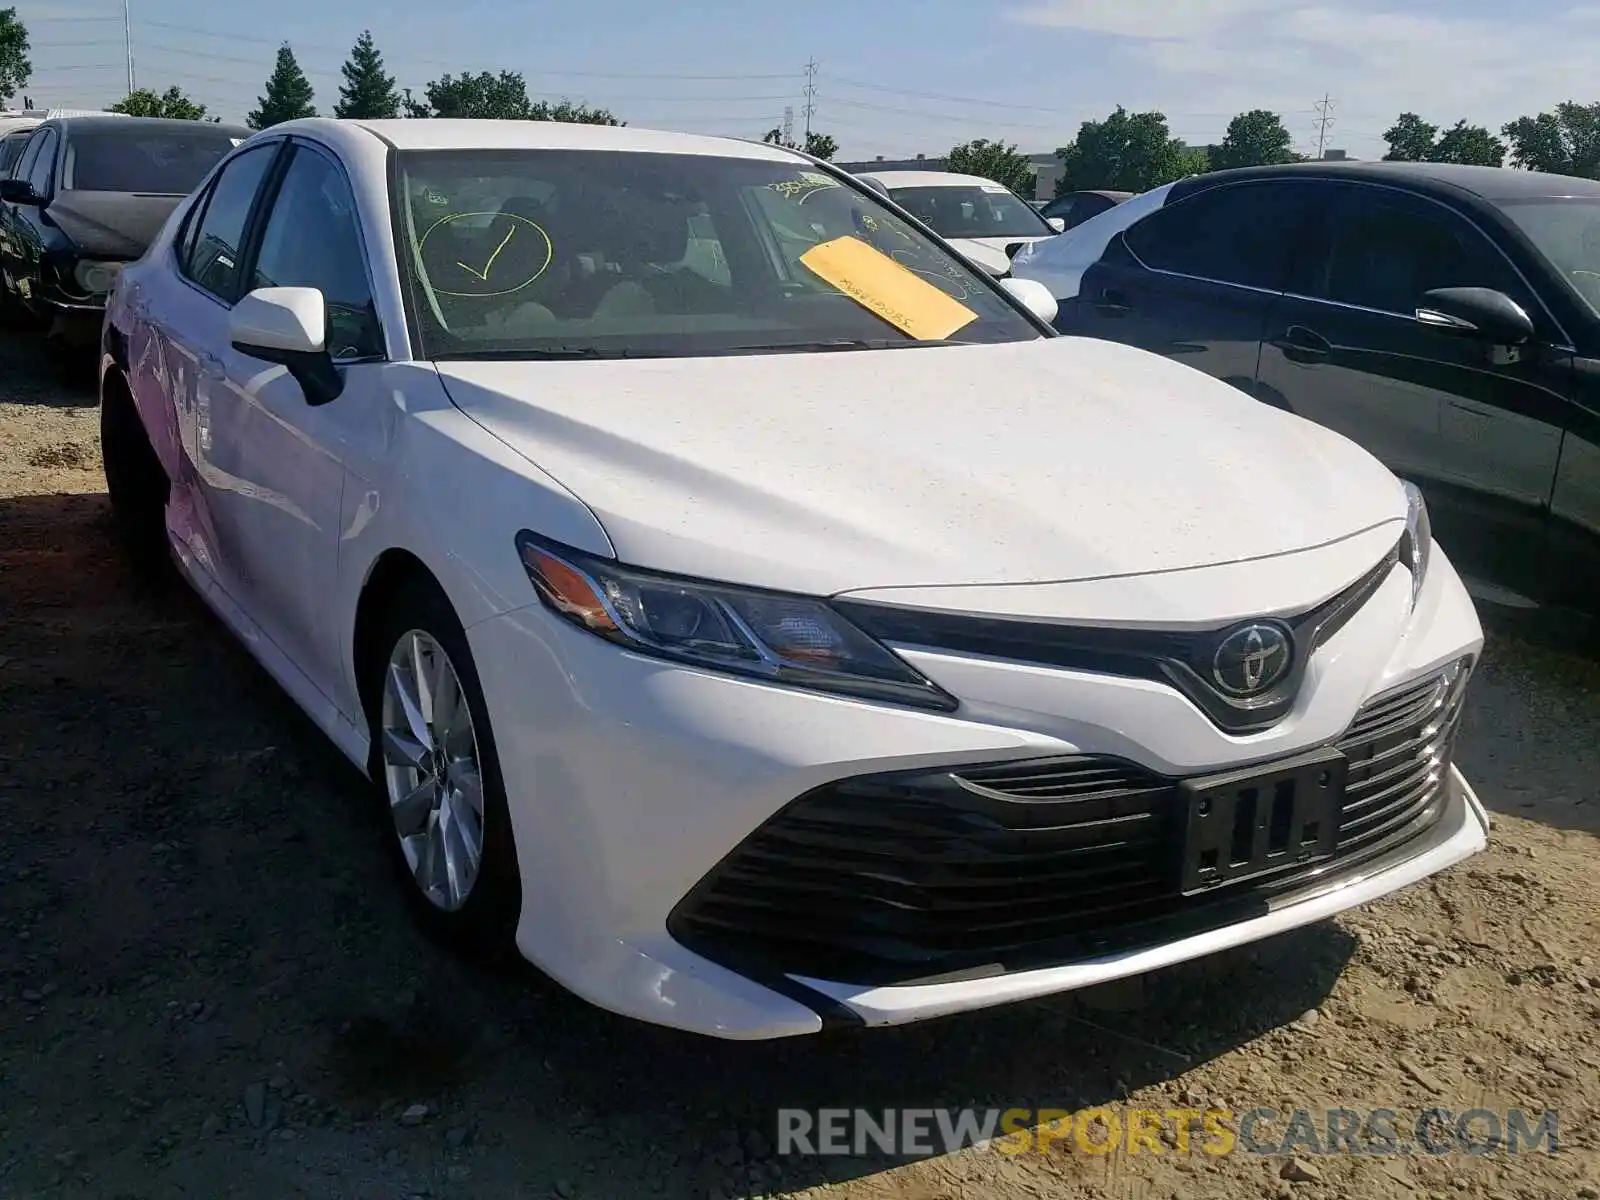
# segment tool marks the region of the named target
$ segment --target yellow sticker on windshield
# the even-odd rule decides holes
[[[813,246],[800,256],[800,262],[816,275],[913,338],[920,340],[943,340],[976,319],[978,314],[867,243],[849,235]]]

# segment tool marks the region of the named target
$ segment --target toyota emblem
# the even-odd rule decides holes
[[[1293,658],[1293,644],[1287,629],[1274,623],[1257,622],[1243,626],[1231,632],[1217,645],[1212,664],[1212,678],[1218,688],[1227,695],[1238,698],[1254,697],[1269,690],[1284,678],[1291,666]]]

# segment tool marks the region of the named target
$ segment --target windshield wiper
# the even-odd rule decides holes
[[[914,339],[857,339],[840,338],[822,340],[740,345],[716,352],[730,354],[792,351],[803,352],[818,352],[891,349],[908,347],[952,345],[956,343],[940,340]]]
[[[602,350],[598,347],[562,346],[550,348],[541,348],[465,350],[433,355],[436,361],[470,360],[503,360],[536,361],[629,357],[625,351],[613,350]]]

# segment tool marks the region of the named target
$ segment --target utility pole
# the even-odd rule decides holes
[[[1321,160],[1325,151],[1328,131],[1334,123],[1332,112],[1335,104],[1326,92],[1324,98],[1314,106],[1317,115],[1317,160]]]
[[[123,0],[127,81],[128,94],[132,94],[135,89],[135,72],[131,33],[131,17],[130,0]]]
[[[804,130],[807,144],[809,144],[812,130],[812,120],[815,110],[815,102],[816,89],[815,80],[819,65],[814,59],[808,59],[806,66],[806,84],[804,90],[805,103],[803,108],[804,118]]]

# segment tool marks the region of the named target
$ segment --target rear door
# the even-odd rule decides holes
[[[1268,311],[1286,283],[1311,205],[1312,181],[1267,179],[1215,186],[1169,203],[1112,238],[1104,254],[1084,274],[1077,300],[1058,324],[1063,332],[1118,341],[1171,357],[1250,392],[1254,385],[1259,351]]]

